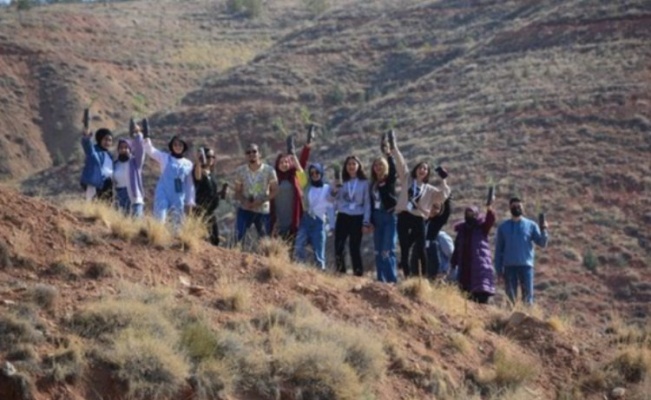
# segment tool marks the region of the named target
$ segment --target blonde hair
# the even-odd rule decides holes
[[[389,165],[387,160],[383,157],[379,157],[375,159],[374,160],[371,167],[371,175],[372,181],[376,182],[381,178],[388,175],[389,171]],[[375,167],[376,163],[380,163],[383,167],[384,171],[384,175],[382,177],[378,177],[375,171]]]

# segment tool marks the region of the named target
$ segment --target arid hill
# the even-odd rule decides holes
[[[427,399],[601,399],[617,388],[626,390],[627,399],[646,399],[651,380],[649,331],[627,325],[613,315],[604,331],[596,325],[575,326],[573,310],[551,311],[551,301],[542,300],[543,308],[530,309],[534,317],[495,306],[477,306],[464,300],[454,287],[410,280],[397,286],[375,283],[371,277],[335,276],[287,262],[286,249],[274,241],[261,242],[258,255],[216,248],[199,239],[197,228],[188,223],[175,239],[166,234],[164,228],[147,220],[140,222],[126,220],[107,208],[87,203],[70,203],[67,210],[2,188],[0,192],[0,373],[0,397],[4,400],[33,399],[263,399]]]

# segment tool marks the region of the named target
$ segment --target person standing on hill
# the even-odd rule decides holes
[[[304,169],[307,165],[311,147],[311,139],[308,133],[308,141],[303,147],[301,152],[300,159],[296,157],[296,152],[293,134],[287,140],[287,153],[278,155],[275,164],[275,171],[278,181],[278,190],[275,198],[271,200],[271,206],[270,211],[272,230],[274,236],[278,236],[291,246],[295,238],[303,212],[302,189],[308,182]]]
[[[110,130],[106,128],[100,128],[95,133],[95,145],[91,141],[92,132],[86,127],[82,133],[81,142],[85,157],[80,183],[85,192],[85,197],[88,201],[96,199],[111,203],[113,199],[113,194],[112,179],[114,167],[110,149],[113,143],[113,136]]]
[[[219,192],[217,180],[214,174],[215,158],[215,152],[211,149],[206,147],[202,147],[198,150],[193,169],[193,178],[195,189],[195,200],[196,206],[194,210],[196,215],[204,219],[208,226],[209,240],[214,246],[218,246],[220,242],[219,233],[219,228],[215,212],[219,204],[220,200],[225,198],[227,186],[225,184]]]
[[[534,244],[544,248],[548,242],[547,222],[543,222],[541,227],[533,221],[523,216],[523,203],[519,198],[514,197],[509,200],[511,219],[502,222],[498,228],[495,249],[495,270],[499,278],[503,278],[505,282],[505,290],[510,302],[515,303],[518,285],[520,286],[523,301],[530,306],[534,301]]]
[[[143,137],[139,126],[135,125],[132,133],[133,140],[123,139],[118,139],[117,157],[114,161],[114,166],[113,179],[115,188],[115,192],[118,208],[126,215],[131,215],[137,218],[143,217],[144,199],[144,190],[142,176],[142,169],[144,165],[145,155]]]
[[[454,245],[454,250],[451,260],[451,265],[457,268],[458,282],[461,290],[469,294],[471,300],[481,304],[486,304],[491,296],[495,294],[495,283],[488,235],[496,220],[495,214],[489,205],[485,215],[480,215],[478,207],[468,207],[465,211],[465,220],[454,227],[457,234]]]
[[[426,240],[425,244],[427,260],[427,265],[426,272],[427,276],[435,276],[447,273],[448,268],[444,268],[441,261],[441,254],[439,242],[439,233],[443,227],[448,221],[451,214],[451,194],[444,202],[440,208],[436,202],[432,206],[429,217],[426,221]],[[412,251],[410,262],[410,268],[413,270],[418,270],[418,252]],[[448,255],[448,261],[450,256]]]
[[[263,163],[259,149],[256,144],[250,144],[246,150],[247,164],[237,169],[235,173],[234,188],[234,199],[239,202],[236,219],[236,238],[239,243],[244,237],[249,227],[253,224],[260,238],[271,234],[270,202],[276,195],[278,191],[278,180],[273,167]]]
[[[336,184],[331,193],[335,200],[337,214],[335,228],[335,258],[336,268],[339,273],[347,273],[344,251],[346,240],[349,239],[349,248],[353,269],[354,276],[362,276],[364,272],[361,255],[361,245],[363,233],[370,228],[370,218],[371,210],[369,190],[369,183],[360,160],[354,155],[346,158],[341,176],[343,184],[337,180]]]
[[[371,216],[374,240],[376,272],[378,281],[393,283],[397,283],[397,261],[395,252],[397,233],[397,218],[393,211],[397,203],[396,187],[397,175],[395,163],[387,142],[383,139],[381,147],[384,156],[375,159],[372,165],[371,187],[372,211]]]
[[[427,256],[425,247],[426,233],[425,223],[431,212],[432,207],[441,208],[444,202],[451,192],[446,180],[447,175],[444,170],[439,169],[442,180],[442,190],[429,184],[430,172],[429,165],[425,162],[420,162],[410,171],[403,157],[396,144],[394,131],[391,130],[388,139],[391,151],[396,161],[398,176],[402,189],[399,195],[395,211],[398,216],[397,229],[401,253],[400,264],[406,277],[411,275],[418,276],[426,272],[429,279],[434,279],[436,271],[422,271],[427,268]],[[410,250],[413,245],[417,260],[410,268]]]
[[[160,151],[153,146],[149,137],[145,138],[144,143],[146,153],[160,165],[161,173],[156,186],[154,198],[154,217],[164,223],[169,212],[174,228],[179,229],[185,215],[185,207],[190,209],[194,206],[195,196],[195,191],[192,174],[194,164],[184,156],[188,149],[187,143],[178,136],[173,136],[168,144],[169,152]]]
[[[324,169],[321,164],[313,163],[308,167],[309,183],[304,187],[303,206],[304,212],[300,220],[300,223],[295,243],[294,256],[297,261],[302,262],[306,261],[306,247],[309,243],[312,246],[314,254],[314,262],[321,270],[325,270],[326,225],[328,210],[331,206],[332,202],[330,195],[330,187],[324,180]]]

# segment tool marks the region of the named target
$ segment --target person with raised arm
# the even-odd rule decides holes
[[[144,147],[147,154],[158,163],[161,173],[156,186],[154,197],[154,217],[161,222],[165,222],[169,213],[175,230],[179,228],[184,219],[186,207],[190,209],[194,206],[195,196],[195,190],[193,180],[193,163],[185,157],[188,147],[187,143],[178,136],[173,136],[168,143],[168,152],[160,151],[152,145],[151,139],[148,134],[144,141]]]
[[[442,188],[440,189],[428,183],[430,178],[430,168],[427,162],[418,162],[410,172],[402,154],[397,147],[395,133],[392,129],[388,135],[388,142],[392,153],[395,158],[398,178],[403,190],[399,194],[395,212],[398,216],[397,227],[398,236],[401,253],[400,264],[405,276],[422,276],[425,271],[429,279],[435,279],[434,271],[427,271],[427,257],[425,245],[426,236],[425,227],[425,221],[430,215],[432,207],[441,208],[445,200],[449,197],[450,189],[446,182],[447,174],[440,166],[437,171],[442,179]],[[411,267],[409,263],[412,246],[418,260]]]
[[[274,168],[267,164],[263,163],[258,146],[252,143],[246,148],[246,157],[247,163],[236,170],[234,182],[234,192],[235,200],[239,202],[236,219],[236,238],[238,242],[242,240],[250,226],[254,225],[260,237],[271,235],[270,202],[276,195],[278,190],[278,182]]]
[[[287,139],[287,152],[276,157],[275,170],[278,181],[278,190],[275,198],[271,200],[271,216],[272,232],[292,246],[299,226],[300,219],[303,214],[302,188],[307,184],[308,180],[304,171],[307,165],[313,138],[313,128],[308,129],[307,140],[301,151],[300,159],[296,155],[294,136],[290,135]]]
[[[499,279],[504,279],[506,294],[511,302],[515,304],[518,287],[520,285],[522,298],[525,304],[532,305],[534,301],[534,261],[535,255],[534,244],[543,248],[547,246],[548,240],[548,228],[543,213],[539,218],[539,224],[523,216],[524,210],[523,202],[517,197],[512,197],[509,202],[511,218],[502,222],[498,227],[495,248],[495,270]]]
[[[371,218],[373,230],[377,279],[382,282],[396,283],[398,279],[397,266],[397,260],[395,251],[397,235],[397,218],[393,211],[397,203],[396,186],[397,177],[396,166],[385,136],[381,143],[381,149],[383,156],[375,159],[372,164],[371,183],[370,189],[372,204],[372,211]]]
[[[220,243],[218,222],[215,212],[221,200],[225,198],[228,185],[225,183],[219,191],[216,177],[214,173],[215,161],[215,151],[205,146],[198,149],[193,169],[193,179],[195,187],[195,214],[204,220],[208,227],[208,236],[210,243],[217,247]]]
[[[82,132],[81,144],[85,155],[84,164],[80,180],[80,183],[85,192],[85,197],[88,201],[97,199],[111,203],[113,199],[113,191],[112,178],[114,165],[110,150],[113,143],[113,136],[110,130],[106,128],[101,128],[96,131],[94,136],[95,144],[91,142],[92,132],[89,126],[88,110],[86,108],[84,118],[84,128]]]
[[[451,260],[451,265],[457,268],[457,281],[462,291],[468,294],[471,300],[480,304],[486,304],[491,296],[495,294],[495,283],[489,239],[489,232],[497,220],[491,204],[487,204],[485,215],[480,215],[478,207],[469,207],[465,209],[464,221],[457,224],[454,228],[457,234],[454,244],[454,250]]]
[[[136,124],[132,119],[130,125],[130,135],[132,139],[118,139],[117,157],[114,161],[113,182],[114,180],[115,194],[118,208],[126,215],[131,215],[137,218],[142,218],[144,211],[144,189],[142,175],[142,171],[145,159],[144,141],[140,126]]]
[[[364,272],[361,255],[361,245],[363,233],[370,231],[370,218],[371,210],[369,182],[364,171],[360,159],[352,155],[345,159],[343,170],[341,174],[341,180],[337,177],[335,186],[331,190],[331,194],[334,198],[337,215],[335,227],[335,262],[337,272],[345,274],[347,271],[344,252],[346,240],[349,240],[349,249],[354,276],[362,276]]]

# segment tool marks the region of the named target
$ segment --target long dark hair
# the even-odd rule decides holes
[[[427,171],[428,169],[427,175],[423,178],[423,183],[428,183],[430,177],[431,169],[428,163],[424,161],[421,161],[412,168],[411,175],[412,179],[416,180],[417,174],[417,170],[420,166],[424,165],[427,166]]]
[[[343,166],[342,175],[342,180],[345,182],[352,179],[347,170],[347,165],[350,160],[354,160],[358,165],[359,167],[356,174],[356,178],[362,180],[366,180],[367,178],[363,169],[363,165],[358,157],[350,155],[346,158]]]

